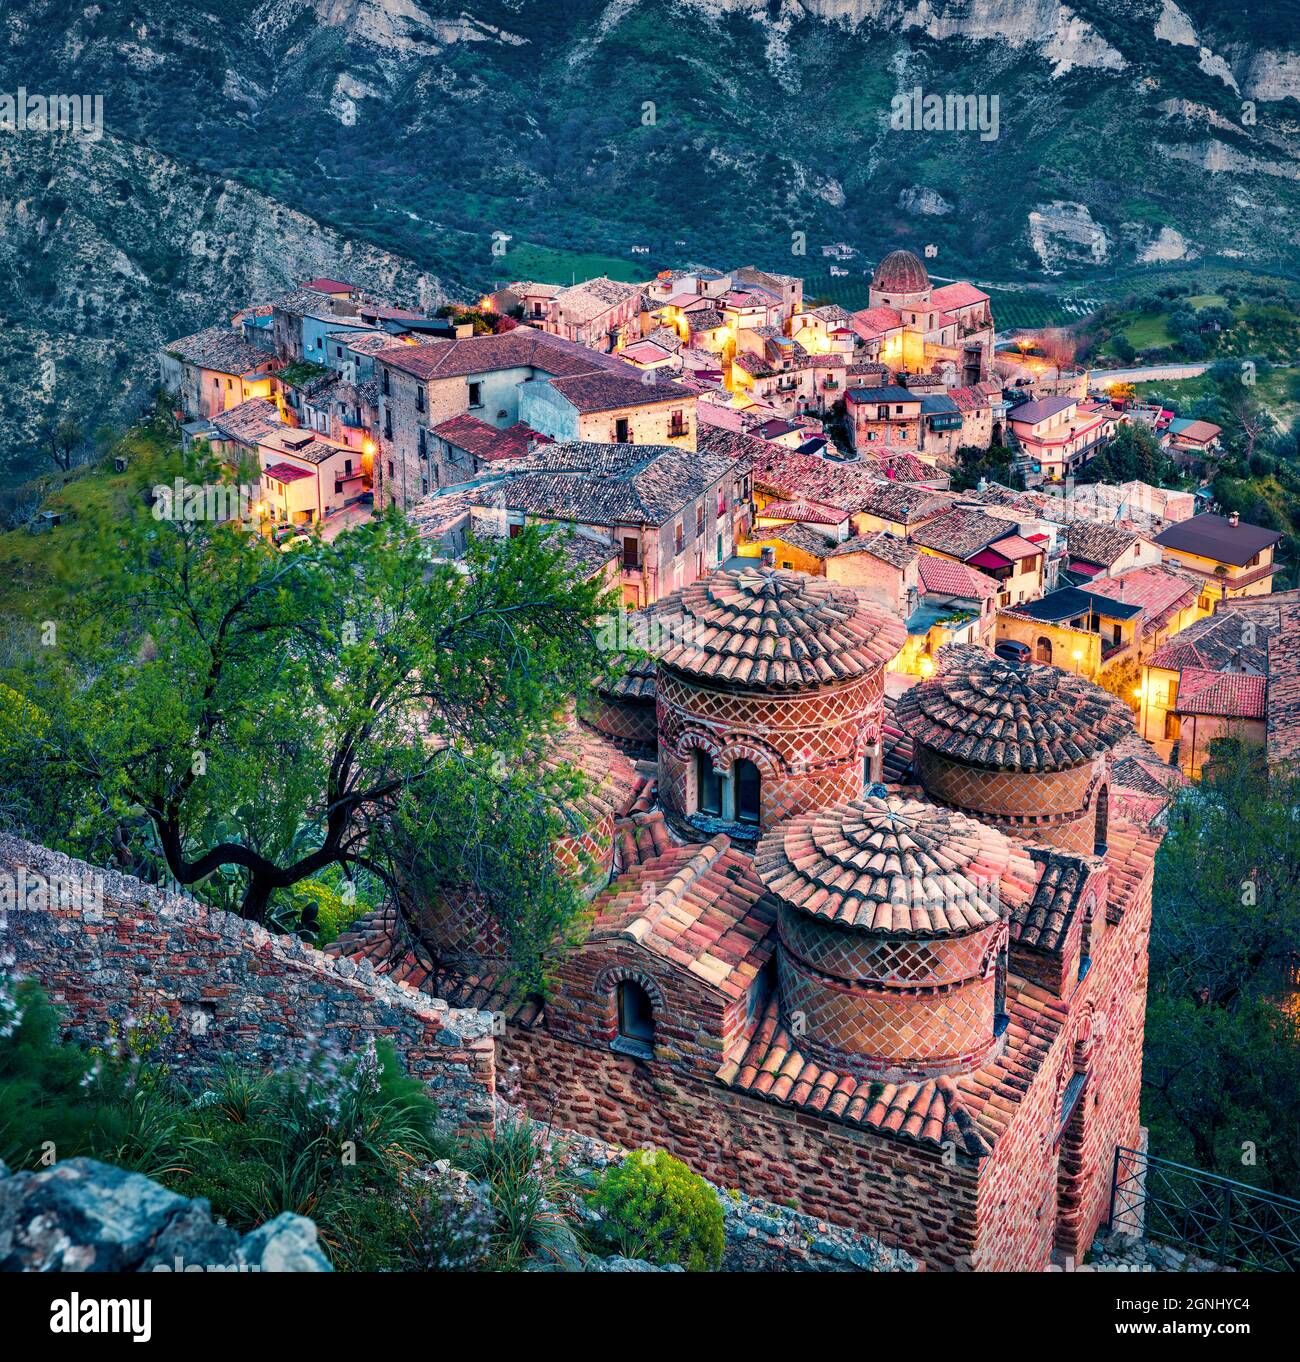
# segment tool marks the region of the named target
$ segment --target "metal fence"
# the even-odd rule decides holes
[[[1169,1242],[1222,1265],[1247,1270],[1281,1272],[1300,1270],[1300,1201],[1121,1146],[1116,1150],[1110,1224],[1113,1231]]]

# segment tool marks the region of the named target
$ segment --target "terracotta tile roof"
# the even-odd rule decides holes
[[[914,751],[914,745],[910,736],[896,721],[896,699],[887,695],[885,701],[885,712],[882,723],[882,744],[883,748],[882,773],[886,782],[892,785],[900,785],[910,777]]]
[[[838,557],[862,553],[867,554],[902,570],[915,560],[922,557],[919,550],[898,537],[883,530],[852,537],[832,548],[826,557]]]
[[[1028,540],[1015,532],[987,546],[989,550],[1010,561],[1016,561],[1032,557],[1041,556],[1044,552],[1043,544]]]
[[[274,360],[274,355],[245,341],[241,335],[230,328],[210,327],[188,336],[169,341],[162,347],[165,352],[187,363],[206,369],[234,376],[242,376],[263,368]]]
[[[594,900],[588,942],[614,937],[630,940],[732,999],[745,995],[772,954],[775,908],[754,871],[749,857],[733,849],[727,837],[719,835],[704,845],[675,846],[630,868]]]
[[[1031,896],[1013,909],[1010,918],[1010,937],[1019,945],[1046,953],[1059,952],[1079,909],[1082,893],[1094,869],[1094,864],[1086,859],[1038,846],[1030,846],[1026,851],[1037,875]]]
[[[1280,629],[1268,644],[1267,740],[1267,756],[1270,768],[1275,770],[1300,759],[1300,603],[1280,606]]]
[[[600,354],[575,343],[523,325],[501,335],[478,335],[455,340],[436,340],[412,346],[399,345],[376,356],[379,362],[427,381],[516,368],[530,368],[547,375],[559,377],[603,371],[629,373],[639,382],[639,372],[613,356]]]
[[[550,387],[579,412],[588,413],[669,403],[684,404],[695,399],[694,392],[672,381],[647,382],[650,371],[640,374],[629,368],[628,373],[600,372],[550,379]]]
[[[1185,668],[1181,671],[1176,704],[1174,708],[1175,713],[1258,720],[1266,718],[1266,697],[1267,677],[1262,675],[1204,670],[1195,668]]]
[[[990,406],[995,393],[1001,393],[1000,385],[980,383],[949,390],[948,395],[961,412],[981,410]]]
[[[636,699],[653,700],[655,696],[655,677],[657,664],[653,657],[630,658],[619,656],[615,661],[623,666],[623,670],[611,681],[599,683],[596,688],[599,693],[615,699]]]
[[[290,483],[313,476],[311,470],[295,466],[286,462],[278,462],[266,466],[262,470],[262,475],[270,478],[283,484]]]
[[[954,308],[958,308],[989,301],[989,296],[968,282],[960,281],[932,289],[931,304],[945,311]]]
[[[1212,616],[1199,620],[1149,656],[1146,665],[1169,670],[1196,668],[1218,671],[1231,669],[1262,675],[1267,672],[1267,643],[1277,629],[1276,616],[1267,610],[1243,612],[1233,609],[1220,609]],[[1254,629],[1248,631],[1243,613],[1250,619]],[[1266,603],[1268,596],[1254,598]]]
[[[675,846],[662,812],[656,809],[633,814],[615,823],[615,851],[619,874],[666,854]]]
[[[913,542],[962,559],[968,558],[999,539],[1006,538],[1008,534],[1008,522],[975,509],[954,509],[912,531],[911,538]]]
[[[963,762],[996,769],[1051,771],[1072,768],[1109,749],[1134,728],[1131,713],[1123,702],[1077,675],[1046,665],[1013,663],[970,645],[951,645],[941,650],[937,675],[909,689],[897,702],[896,718],[916,742]]]
[[[899,311],[891,307],[878,306],[853,312],[848,319],[848,324],[857,335],[865,341],[875,340],[891,331],[902,328],[902,317]]]
[[[1140,605],[1146,616],[1145,628],[1152,631],[1165,623],[1178,611],[1194,603],[1200,592],[1201,583],[1190,576],[1164,564],[1130,570],[1116,577],[1102,579],[1090,588],[1093,594],[1123,603]]]
[[[644,285],[625,283],[602,276],[562,289],[555,295],[553,305],[556,315],[563,313],[565,321],[592,321],[642,291]]]
[[[703,495],[734,466],[730,459],[713,453],[684,450],[671,446],[568,441],[539,446],[523,457],[500,462],[501,478],[476,489],[471,495],[475,506],[506,508],[593,525],[663,525]],[[417,512],[437,497],[422,501]]]
[[[757,526],[751,532],[751,539],[755,541],[773,541],[784,544],[816,558],[825,559],[834,541],[813,524],[806,524],[795,521],[776,526]]]
[[[431,433],[468,452],[477,459],[488,462],[501,459],[513,459],[526,456],[532,443],[552,443],[551,438],[534,430],[525,423],[519,421],[503,430],[467,413],[463,413],[448,419],[431,428]]]
[[[1066,530],[1066,542],[1070,555],[1108,568],[1144,537],[1138,533],[1120,525],[1081,520],[1071,523]]]
[[[937,470],[913,454],[901,451],[868,451],[862,455],[863,464],[874,464],[877,476],[894,483],[905,484],[930,482],[942,476]]]
[[[756,519],[775,519],[834,525],[840,524],[847,520],[849,514],[837,508],[809,499],[777,500],[768,502],[756,514]]]
[[[858,500],[858,509],[881,518],[907,527],[938,518],[954,505],[955,497],[951,494],[920,486],[906,485],[891,481],[877,481],[864,484]]]
[[[896,655],[907,637],[902,623],[879,608],[861,600],[854,590],[799,572],[756,566],[733,571],[719,570],[661,599],[649,609],[672,643],[661,655],[661,663],[700,679],[750,689],[795,690],[864,677],[877,671]]]
[[[576,797],[566,802],[562,812],[573,834],[584,832],[607,816],[621,817],[629,811],[644,786],[644,781],[629,758],[615,745],[585,725],[572,721],[552,738],[538,759],[538,766],[552,775],[571,768],[581,772],[584,778],[583,788]]]
[[[922,587],[925,592],[983,600],[998,593],[999,585],[995,579],[965,564],[927,554],[920,554],[918,569]]]
[[[1108,830],[1106,861],[1109,871],[1107,921],[1119,922],[1130,906],[1137,901],[1153,873],[1155,857],[1164,835],[1160,830],[1148,831],[1122,819],[1112,818]]]
[[[275,404],[266,398],[251,398],[210,418],[210,422],[222,435],[245,444],[254,445],[281,424],[279,411]]]
[[[893,936],[924,937],[960,935],[1000,920],[996,887],[1010,859],[1011,845],[1002,833],[954,810],[890,795],[884,798],[872,796],[793,818],[766,833],[755,852],[754,867],[767,889],[785,904],[811,915],[831,919],[863,931]]]
[[[367,960],[376,973],[432,997],[445,1000],[453,1007],[499,1012],[511,1023],[531,1029],[540,1024],[545,1014],[541,997],[516,994],[505,968],[470,971],[450,968],[423,959],[407,946],[404,930],[397,926],[392,910],[384,909],[361,918],[345,933],[323,948],[327,955],[359,961]]]
[[[949,1144],[973,1156],[988,1155],[1011,1120],[1068,1017],[1066,1006],[1042,989],[1010,974],[1007,985],[1008,1032],[1004,1053],[972,1074],[913,1083],[886,1084],[829,1070],[803,1055],[781,1021],[776,997],[769,999],[750,1036],[735,1043],[716,1077],[723,1085],[848,1125],[936,1147]]]

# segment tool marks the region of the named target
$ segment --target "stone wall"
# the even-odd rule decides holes
[[[5,889],[0,950],[14,973],[34,977],[65,1012],[73,1035],[84,1043],[103,1043],[110,1023],[165,1012],[174,1024],[166,1040],[167,1058],[185,1073],[201,1074],[228,1059],[263,1070],[300,1062],[316,1044],[330,1041],[349,1054],[370,1038],[388,1038],[412,1075],[425,1081],[438,1105],[440,1125],[447,1131],[467,1134],[491,1129],[494,1121],[495,1057],[491,1014],[450,1008],[447,1004],[375,974],[368,961],[335,960],[301,942],[115,872],[103,871],[18,839],[0,835],[0,883]]]

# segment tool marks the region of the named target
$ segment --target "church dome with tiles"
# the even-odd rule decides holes
[[[928,300],[931,288],[927,270],[919,257],[906,249],[897,249],[888,253],[879,263],[870,283],[871,305],[897,306]]]
[[[909,689],[896,704],[896,721],[914,742],[914,771],[930,797],[1027,837],[1084,853],[1105,847],[1108,815],[1110,749],[1133,730],[1130,712],[1121,700],[1080,677],[1052,666],[1005,661],[977,647],[961,646],[941,650],[936,676]]]
[[[999,888],[1011,862],[1024,857],[1004,835],[956,811],[892,795],[856,800],[794,818],[764,836],[755,855],[755,869],[778,907],[779,991],[782,1018],[805,1050],[830,1064],[893,1081],[967,1071],[979,1066],[997,1046],[1007,943],[1006,915]]]
[[[885,668],[906,640],[903,624],[888,613],[861,600],[854,590],[799,572],[758,566],[718,571],[660,600],[651,610],[659,644],[656,680],[660,796],[670,823],[687,838],[722,831],[751,846],[761,832],[792,815],[861,795],[866,761],[878,772]]]

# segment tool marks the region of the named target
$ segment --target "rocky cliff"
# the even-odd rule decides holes
[[[50,413],[71,415],[90,431],[100,424],[124,421],[157,380],[156,351],[163,341],[223,320],[251,300],[269,298],[299,280],[324,274],[342,275],[385,293],[433,306],[445,296],[440,279],[409,262],[244,185],[187,167],[161,153],[114,138],[39,137],[19,134],[0,139],[0,320],[5,330],[4,384],[0,385],[0,445],[20,474],[41,467],[31,441],[40,418]]]

